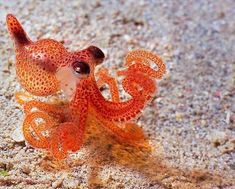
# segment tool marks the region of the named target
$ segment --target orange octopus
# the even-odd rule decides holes
[[[61,89],[68,98],[68,102],[63,104],[53,103],[55,104],[32,100],[24,103],[25,119],[23,123],[23,133],[26,140],[33,147],[46,149],[52,152],[53,156],[57,159],[62,159],[66,158],[69,152],[75,152],[80,149],[83,141],[85,128],[92,121],[101,126],[118,140],[132,145],[141,144],[144,140],[144,134],[134,121],[140,114],[147,102],[151,100],[156,90],[156,84],[154,79],[161,79],[166,70],[165,65],[160,57],[150,52],[142,50],[135,50],[128,53],[125,60],[126,69],[117,72],[117,76],[124,76],[122,83],[124,90],[132,97],[125,101],[120,101],[119,92],[116,80],[108,74],[107,69],[102,69],[97,73],[98,81],[95,78],[95,70],[96,66],[102,63],[105,57],[104,53],[97,46],[90,46],[86,49],[73,52],[68,52],[61,43],[51,39],[42,39],[35,42],[31,41],[18,21],[12,14],[8,14],[6,19],[9,32],[14,42],[16,57],[16,73],[19,81],[26,91],[37,96],[46,96],[56,94]],[[109,86],[112,100],[110,101],[103,97],[100,88],[106,84]],[[150,68],[151,62],[156,64],[157,70]]]

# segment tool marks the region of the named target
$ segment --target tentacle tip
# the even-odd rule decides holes
[[[10,13],[9,12],[6,16],[6,20],[8,20],[13,17],[14,17],[14,15]]]

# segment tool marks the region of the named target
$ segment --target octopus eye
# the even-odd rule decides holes
[[[85,62],[79,61],[75,61],[77,62],[74,62],[72,66],[73,66],[73,70],[74,70],[76,74],[81,74],[88,75],[90,73],[90,69],[89,65]]]

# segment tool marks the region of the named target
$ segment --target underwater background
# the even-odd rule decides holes
[[[146,189],[165,188],[214,188],[235,189],[235,52],[235,2],[231,0],[200,0],[196,1],[172,0],[127,0],[111,1],[105,0],[97,1],[74,0],[68,1],[62,0],[54,1],[50,0],[36,1],[23,0],[9,1],[0,0],[0,133],[0,188],[123,188],[127,189],[136,188]],[[32,40],[50,38],[58,40],[70,50],[84,49],[90,45],[96,45],[104,51],[106,57],[101,67],[108,68],[109,72],[115,76],[117,69],[124,68],[124,57],[130,50],[139,49],[144,49],[152,51],[160,56],[167,66],[167,73],[162,80],[158,82],[158,90],[152,101],[147,105],[138,121],[149,141],[149,148],[141,149],[120,144],[93,124],[86,132],[86,139],[81,150],[74,154],[63,164],[59,166],[42,151],[33,148],[26,144],[22,136],[21,129],[24,116],[21,106],[16,103],[14,93],[23,90],[16,79],[15,68],[15,56],[13,44],[8,33],[5,20],[8,13],[12,13],[17,17]],[[106,89],[102,92],[109,98]],[[125,96],[123,89],[120,96]]]

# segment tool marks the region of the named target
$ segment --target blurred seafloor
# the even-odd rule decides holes
[[[223,188],[230,189],[235,188],[235,53],[235,0],[201,0],[195,1],[173,0],[142,0],[138,2],[134,0],[106,1],[67,1],[63,0],[53,1],[6,1],[0,0],[0,9],[0,116],[0,188],[127,188]],[[163,80],[159,82],[158,92],[152,101],[143,112],[139,123],[149,138],[153,151],[143,151],[118,144],[98,129],[91,127],[87,133],[87,138],[83,148],[76,154],[69,157],[66,168],[58,170],[56,166],[42,151],[36,150],[23,143],[17,143],[12,138],[12,133],[16,128],[20,128],[23,120],[22,108],[15,102],[14,93],[22,89],[16,80],[13,45],[6,30],[5,17],[7,13],[14,13],[22,23],[29,36],[34,40],[41,38],[53,38],[63,43],[67,47],[72,50],[83,48],[90,44],[94,44],[102,48],[106,54],[106,59],[103,65],[113,74],[122,67],[125,54],[132,49],[142,48],[153,51],[162,57],[168,68],[167,74]]]

